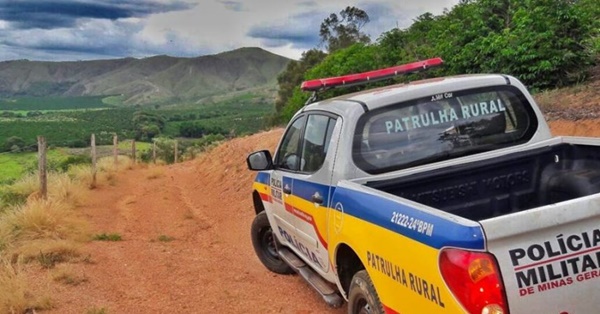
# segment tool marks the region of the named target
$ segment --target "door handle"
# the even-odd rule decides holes
[[[317,192],[316,191],[314,195],[312,195],[312,198],[311,198],[313,202],[319,204],[323,204],[323,200],[324,201],[322,196]]]

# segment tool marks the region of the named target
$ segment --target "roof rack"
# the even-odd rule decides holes
[[[302,82],[301,89],[304,91],[312,91],[313,95],[309,99],[306,104],[312,103],[317,100],[317,92],[334,88],[348,87],[366,84],[388,79],[401,75],[416,73],[430,68],[439,66],[443,64],[443,60],[438,57],[406,64],[377,70],[360,73],[328,78],[310,80]]]

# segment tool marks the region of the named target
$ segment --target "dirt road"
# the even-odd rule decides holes
[[[255,175],[246,170],[245,158],[248,153],[257,149],[274,148],[283,130],[275,130],[249,137],[232,140],[218,147],[196,160],[175,165],[153,168],[126,170],[118,175],[114,185],[105,185],[92,192],[88,204],[80,209],[93,225],[94,233],[119,233],[124,239],[119,242],[89,242],[84,249],[91,256],[92,264],[81,263],[72,265],[72,271],[88,280],[78,285],[51,284],[56,307],[51,313],[85,313],[92,308],[103,308],[111,313],[344,313],[345,309],[331,309],[297,276],[281,276],[268,272],[255,257],[250,241],[249,228],[254,215],[250,195],[251,183]],[[600,121],[589,120],[576,122],[554,121],[552,125],[557,134],[564,134],[600,136]]]
[[[87,282],[74,286],[55,283],[53,295],[57,306],[51,313],[83,313],[92,308],[104,308],[110,313],[340,313],[344,310],[332,310],[297,276],[279,276],[267,271],[254,255],[248,231],[253,217],[250,193],[253,174],[245,169],[245,154],[260,148],[275,146],[282,130],[276,130],[257,137],[233,140],[217,148],[210,154],[196,160],[168,167],[127,170],[117,176],[114,186],[106,185],[93,192],[88,205],[80,209],[92,224],[95,233],[119,233],[124,239],[119,242],[90,242],[84,250],[92,256],[93,264],[73,264],[73,271],[86,277]]]

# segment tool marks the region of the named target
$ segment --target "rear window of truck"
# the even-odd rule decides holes
[[[394,104],[365,113],[359,120],[354,136],[353,149],[353,159],[357,166],[368,173],[376,174],[496,149],[528,142],[537,130],[537,120],[531,106],[519,89],[511,86],[495,86],[484,88],[447,92],[405,102]]]

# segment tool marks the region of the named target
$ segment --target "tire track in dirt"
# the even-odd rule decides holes
[[[173,179],[171,184],[178,192],[181,199],[186,207],[186,213],[187,213],[196,220],[199,225],[200,229],[205,230],[211,229],[213,226],[213,224],[205,213],[206,211],[206,207],[204,204],[200,204],[204,207],[201,211],[192,201],[189,196],[189,192],[179,183],[181,181],[175,181],[173,177],[170,177]]]

